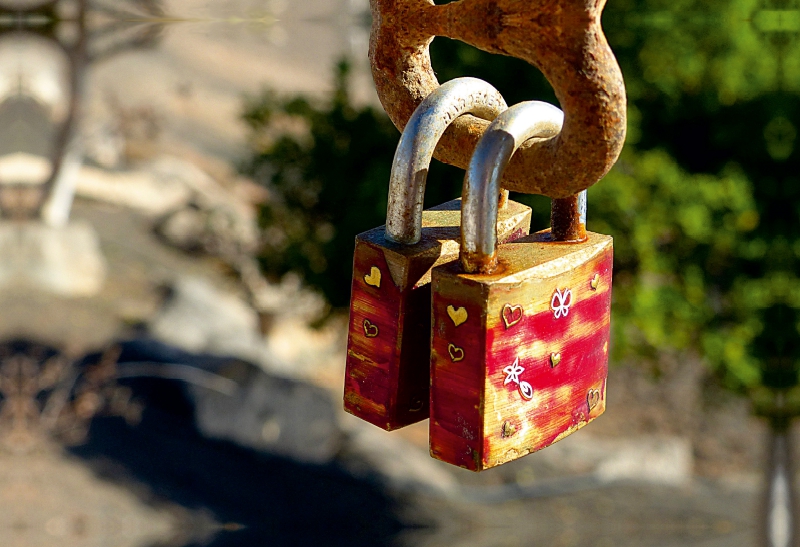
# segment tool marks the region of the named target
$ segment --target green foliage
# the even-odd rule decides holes
[[[246,101],[243,118],[250,127],[253,155],[241,169],[270,189],[270,201],[261,208],[261,222],[264,228],[265,246],[260,258],[263,270],[272,277],[279,277],[289,271],[300,272],[308,284],[320,290],[334,307],[348,306],[355,234],[386,223],[387,187],[393,154],[400,134],[383,112],[370,107],[356,108],[350,102],[347,91],[348,65],[342,62],[337,69],[335,91],[329,104],[313,104],[303,97],[282,99],[267,91]],[[445,170],[438,166],[429,176],[426,203],[441,203],[459,195],[456,184],[441,184]]]
[[[670,234],[671,242],[665,246],[655,239],[650,251],[661,256],[655,260],[642,248],[634,253],[638,266],[623,257],[625,243],[617,236],[616,317],[634,327],[634,336],[621,337],[622,349],[683,347],[700,353],[730,388],[752,392],[758,386],[785,390],[798,385],[798,276],[798,208],[796,134],[800,73],[798,60],[800,11],[793,2],[763,2],[759,0],[729,0],[665,2],[642,0],[625,7],[616,2],[609,3],[604,20],[610,42],[624,71],[635,126],[621,162],[594,192],[612,192],[623,171],[631,176],[626,185],[634,195],[658,173],[660,190],[636,204],[637,225],[629,231],[632,242],[643,241],[645,232]],[[644,166],[655,154],[667,154],[656,172]],[[631,266],[634,282],[626,287],[623,272]],[[591,209],[603,218],[603,200]],[[657,216],[666,204],[669,215]],[[610,225],[611,234],[620,228]]]
[[[752,249],[747,239],[758,224],[759,218],[749,182],[737,166],[731,164],[717,176],[687,173],[663,149],[636,153],[627,148],[613,171],[588,193],[591,206],[591,229],[615,235],[615,275],[614,292],[615,346],[623,355],[632,351],[647,355],[660,349],[694,350],[702,352],[711,366],[722,372],[731,386],[750,386],[759,381],[758,365],[746,350],[761,329],[762,325],[755,312],[765,301],[742,302],[739,271]]]
[[[616,168],[589,192],[589,229],[615,236],[613,331],[615,356],[655,357],[660,351],[681,351],[700,355],[730,389],[749,392],[763,402],[763,389],[786,389],[798,386],[800,283],[797,276],[800,253],[800,193],[796,122],[800,109],[796,92],[800,87],[800,11],[753,0],[670,0],[619,0],[609,3],[603,19],[608,38],[620,61],[629,94],[629,137]],[[254,157],[244,170],[271,189],[273,198],[263,209],[262,218],[269,241],[261,262],[271,275],[298,270],[336,306],[348,305],[354,234],[384,223],[389,167],[399,135],[383,114],[369,107],[355,108],[347,98],[346,69],[339,67],[336,93],[329,104],[315,105],[303,99],[278,99],[268,93],[249,102],[244,116],[253,129]],[[556,102],[548,83],[537,70],[516,59],[492,56],[448,39],[436,39],[432,46],[433,64],[441,81],[465,75],[483,78],[499,88],[509,104],[534,98]],[[463,171],[432,165],[425,204],[440,203],[458,195]],[[547,218],[548,201],[538,196],[511,196],[534,205],[535,218]]]

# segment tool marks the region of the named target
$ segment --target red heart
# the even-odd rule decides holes
[[[515,325],[521,321],[523,317],[523,309],[521,305],[515,305],[505,304],[502,311],[502,318],[506,329],[510,328],[510,327]]]

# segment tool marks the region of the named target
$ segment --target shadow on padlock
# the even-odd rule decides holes
[[[455,200],[426,211],[422,210],[426,176],[435,146],[450,123],[460,115],[470,113],[486,119],[493,119],[506,108],[504,100],[491,85],[473,78],[461,78],[445,83],[420,104],[403,132],[393,161],[386,225],[360,234],[356,238],[350,313],[344,400],[345,410],[385,430],[392,430],[429,418],[429,408],[431,299],[430,284],[432,268],[455,260],[458,256],[461,213],[460,200]],[[497,235],[504,242],[529,234],[531,211],[529,207],[503,199],[497,219]],[[553,122],[549,128],[551,135],[558,132],[560,124]],[[500,187],[492,200],[497,204],[501,195]]]
[[[462,206],[462,233],[460,260],[434,268],[432,278],[433,313],[430,420],[430,448],[432,457],[475,471],[493,467],[551,445],[595,419],[604,411],[608,360],[613,244],[610,236],[585,231],[585,193],[553,202],[551,228],[499,246],[494,224],[497,217],[496,197],[504,168],[515,150],[526,140],[546,135],[544,121],[560,110],[549,104],[534,101],[512,106],[492,122],[476,148],[465,179]]]

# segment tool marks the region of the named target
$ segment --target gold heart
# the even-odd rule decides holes
[[[551,353],[550,357],[551,367],[551,368],[555,368],[561,361],[562,357],[560,352],[558,353]]]
[[[600,400],[600,390],[596,389],[589,389],[587,396],[587,400],[589,411],[593,410],[596,407]]]
[[[372,323],[368,319],[364,319],[363,326],[364,331],[367,338],[374,338],[378,336],[379,332],[378,326]]]
[[[381,279],[381,272],[379,268],[372,266],[371,269],[370,274],[364,276],[364,280],[367,285],[373,286],[380,289]]]
[[[456,327],[462,324],[466,321],[468,317],[468,313],[464,307],[455,308],[451,305],[447,305],[447,312]]]
[[[590,285],[593,290],[597,290],[598,286],[599,286],[600,278],[599,274],[595,274],[594,278],[590,281]]]
[[[514,435],[516,431],[516,427],[508,421],[504,421],[502,425],[501,436],[502,438],[506,438],[510,437]]]
[[[465,356],[464,350],[461,348],[451,343],[448,346],[448,352],[453,363],[454,362],[458,362],[463,360]]]
[[[515,305],[505,304],[502,311],[502,318],[506,329],[510,328],[510,327],[515,325],[521,321],[523,317],[523,310],[521,305]]]

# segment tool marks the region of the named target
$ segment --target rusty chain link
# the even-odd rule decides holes
[[[617,159],[624,141],[626,125],[626,98],[621,72],[602,32],[599,19],[606,0],[464,0],[436,6],[429,0],[370,0],[373,21],[370,43],[370,58],[373,76],[382,105],[396,126],[402,130],[419,103],[439,86],[432,67],[428,48],[435,35],[456,39],[488,52],[521,58],[540,69],[551,84],[565,116],[562,132],[554,137],[527,141],[514,156],[505,172],[502,185],[506,189],[564,199],[589,187],[605,175]],[[490,122],[466,115],[454,121],[436,148],[435,158],[466,169],[476,143]]]

